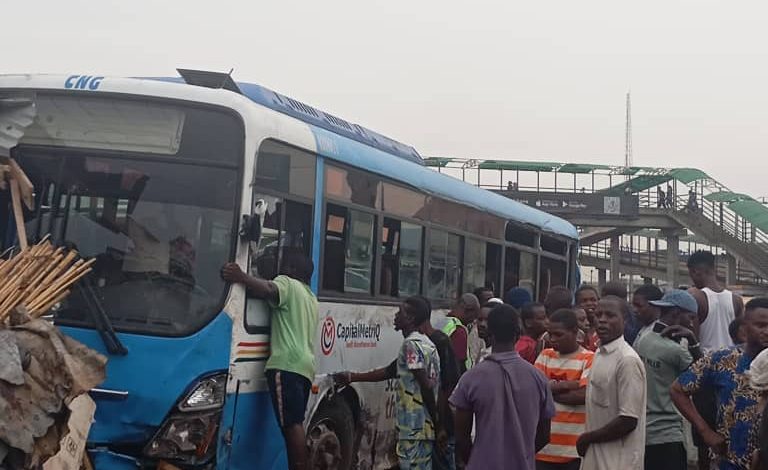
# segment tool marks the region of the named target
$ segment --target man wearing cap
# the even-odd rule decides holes
[[[695,335],[691,329],[692,321],[698,309],[697,302],[690,293],[680,290],[674,290],[665,294],[661,300],[651,301],[650,304],[660,309],[660,316],[647,333],[637,339],[635,349],[645,365],[647,382],[645,470],[687,470],[687,457],[684,445],[683,423],[681,416],[677,413],[670,394],[670,388],[676,379],[693,361],[701,356],[700,348]]]

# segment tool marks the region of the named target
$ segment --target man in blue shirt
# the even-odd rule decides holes
[[[758,393],[750,387],[747,372],[753,359],[763,350],[768,347],[768,298],[762,297],[751,300],[746,306],[744,318],[745,331],[747,340],[743,348],[735,347],[715,351],[695,363],[679,377],[672,387],[671,394],[674,403],[683,416],[690,421],[715,456],[720,470],[748,470],[753,452],[758,448],[759,418]],[[689,397],[698,391],[703,387],[714,388],[717,404],[717,429],[712,429],[701,416]]]

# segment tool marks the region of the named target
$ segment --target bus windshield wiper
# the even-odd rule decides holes
[[[93,321],[96,328],[108,352],[114,355],[127,355],[128,351],[118,337],[108,316],[104,310],[102,305],[94,289],[90,276],[85,276],[77,285],[81,295],[86,305],[86,308]]]

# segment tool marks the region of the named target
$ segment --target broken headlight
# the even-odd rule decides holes
[[[215,454],[216,442],[224,399],[227,374],[218,374],[201,379],[197,382],[178,404],[177,410],[170,414],[154,437],[145,448],[144,453],[147,457],[175,461],[189,465],[193,465],[208,462]]]

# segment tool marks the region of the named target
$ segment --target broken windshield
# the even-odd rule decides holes
[[[90,280],[96,294],[115,330],[174,336],[189,334],[204,326],[220,311],[225,285],[219,274],[221,266],[230,258],[234,237],[235,203],[238,192],[238,153],[242,147],[242,126],[231,116],[214,113],[200,114],[185,109],[184,130],[178,150],[171,158],[116,150],[78,149],[23,144],[15,149],[16,158],[35,186],[35,210],[26,217],[27,234],[34,239],[50,233],[55,242],[76,248],[84,258],[96,258]],[[82,291],[75,290],[56,314],[57,323],[78,326],[93,326]],[[203,129],[223,129],[222,119],[230,123],[233,139],[225,140],[222,134],[205,136]],[[190,128],[198,132],[189,138],[192,148],[185,142]],[[204,126],[200,119],[214,120]]]

